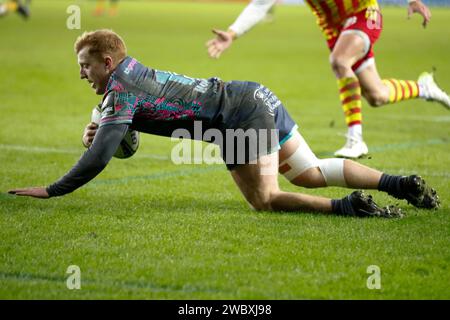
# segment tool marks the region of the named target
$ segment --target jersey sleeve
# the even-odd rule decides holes
[[[105,125],[118,124],[131,124],[136,109],[136,105],[138,100],[136,96],[129,92],[110,91],[105,97],[102,104],[101,109],[101,118],[99,128]]]
[[[47,191],[50,197],[60,196],[72,192],[88,182],[98,175],[106,166],[113,156],[126,133],[128,129],[128,125],[120,124],[121,125],[107,126],[99,129],[96,134],[92,145],[82,156],[79,160],[67,174],[62,177],[56,182],[46,188]]]
[[[263,20],[267,13],[270,9],[276,2],[276,0],[253,0],[242,12],[233,24],[228,28],[235,32],[238,37],[242,35],[248,31],[257,24]]]

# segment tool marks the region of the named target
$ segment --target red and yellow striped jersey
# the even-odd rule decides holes
[[[354,14],[370,7],[378,9],[378,5],[377,0],[305,0],[317,18],[317,23],[322,30],[327,39],[329,39],[338,35],[338,29],[346,19]]]

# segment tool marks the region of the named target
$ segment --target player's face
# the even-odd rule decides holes
[[[111,58],[107,57],[103,60],[99,60],[96,56],[90,55],[88,51],[89,50],[88,46],[79,51],[78,56],[78,63],[80,67],[80,79],[86,79],[94,90],[95,90],[96,94],[101,95],[105,93],[107,84],[110,76],[112,72],[111,67]]]

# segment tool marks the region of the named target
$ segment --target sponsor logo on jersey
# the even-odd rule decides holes
[[[256,100],[261,99],[266,107],[266,111],[267,111],[269,115],[274,116],[276,108],[280,105],[281,105],[281,101],[278,99],[276,95],[272,93],[269,89],[261,85],[261,86],[254,91],[254,99]]]
[[[128,75],[132,70],[133,72],[134,67],[137,63],[137,60],[133,59],[132,59],[126,68],[125,67],[124,73]]]

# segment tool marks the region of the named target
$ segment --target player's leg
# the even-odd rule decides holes
[[[450,108],[450,99],[447,93],[440,89],[434,80],[433,74],[426,72],[422,73],[417,81],[413,80],[383,79],[379,76],[375,63],[373,63],[359,72],[357,70],[357,75],[361,85],[363,95],[371,106],[381,106],[387,104],[413,99],[420,98],[430,101],[436,101],[440,103],[445,107]]]
[[[0,3],[0,17],[1,17],[5,16],[8,12],[8,8],[7,8],[6,4],[2,3]]]
[[[105,10],[105,1],[107,0],[97,0],[95,10],[93,14],[97,16],[103,15]]]
[[[278,165],[278,156],[276,152],[272,154],[260,157],[256,164],[245,164],[238,166],[231,171],[232,176],[242,193],[253,208],[257,210],[274,211],[309,211],[331,213],[341,215],[364,216],[401,217],[401,212],[397,209],[393,207],[387,208],[381,208],[372,200],[371,196],[366,196],[362,191],[356,191],[349,195],[341,199],[333,199],[296,193],[281,191],[278,186],[277,173],[267,174],[267,168]]]
[[[386,83],[381,79],[376,68],[375,61],[376,60],[372,59],[372,63],[361,70],[358,70],[357,75],[361,85],[362,94],[371,106],[375,107],[383,105],[389,102],[390,94],[391,96],[390,89]],[[415,90],[417,87],[415,84],[410,87]],[[417,94],[417,90],[411,94],[412,96]]]
[[[301,194],[284,192],[279,189],[278,180],[278,174],[276,169],[278,165],[278,156],[276,152],[259,158],[258,162],[254,164],[243,164],[236,167],[231,171],[231,175],[246,199],[253,208],[257,210],[290,211],[312,211],[331,212],[331,200],[329,199]]]
[[[6,2],[2,3],[0,3],[0,17],[3,16],[7,15],[10,12],[16,11],[17,10],[19,5],[18,5],[17,1],[7,0]]]
[[[387,79],[381,79],[377,70],[374,59],[373,63],[359,72],[357,70],[357,75],[361,85],[363,95],[371,106],[377,107],[379,106],[411,99],[419,98],[420,94],[420,89],[418,81],[409,80]]]
[[[110,4],[109,13],[110,16],[116,16],[118,12],[118,4],[119,0],[110,0]]]
[[[337,79],[337,82],[341,104],[345,116],[345,120],[348,128],[347,135],[347,141],[344,147],[335,152],[335,156],[350,158],[357,158],[368,153],[367,145],[363,142],[362,127],[362,118],[361,109],[362,105],[361,94],[361,87],[358,79],[352,68],[355,63],[367,54],[370,44],[366,35],[359,30],[350,30],[341,33],[330,55],[330,61],[332,69]]]
[[[29,18],[30,14],[29,6],[30,2],[30,0],[26,1],[16,0],[18,6],[17,7],[16,12],[24,18],[26,19]]]
[[[405,199],[416,207],[427,208],[431,209],[439,206],[439,199],[436,193],[432,188],[428,187],[423,179],[415,175],[406,177],[404,176],[392,176],[381,172],[348,159],[333,158],[327,159],[318,159],[311,150],[301,135],[297,132],[282,145],[279,154],[279,172],[285,176],[291,183],[300,186],[313,188],[318,187],[335,186],[362,189],[377,189],[385,192],[399,199]]]

